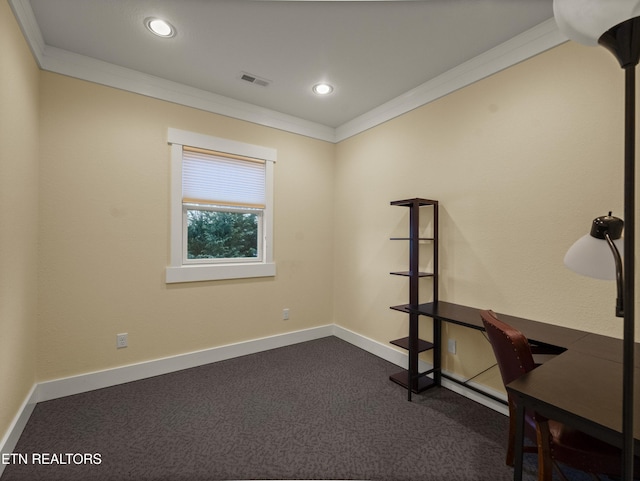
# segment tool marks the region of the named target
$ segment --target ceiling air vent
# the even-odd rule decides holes
[[[268,80],[259,77],[248,73],[243,72],[242,71],[240,79],[250,83],[264,87],[268,86],[271,82]]]

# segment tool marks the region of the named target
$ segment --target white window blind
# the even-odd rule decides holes
[[[266,204],[265,195],[265,162],[257,159],[194,148],[183,146],[182,185],[183,203],[194,204],[226,205],[250,207],[264,209]]]

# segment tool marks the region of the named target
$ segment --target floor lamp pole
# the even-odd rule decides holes
[[[634,473],[634,408],[633,404],[634,390],[634,363],[635,321],[634,317],[635,299],[634,295],[635,277],[635,122],[635,65],[625,67],[625,154],[624,183],[624,215],[625,223],[624,250],[624,297],[623,340],[623,481],[632,481]]]
[[[625,225],[623,274],[624,278],[623,301],[624,305],[623,322],[623,397],[622,420],[623,446],[622,477],[623,481],[632,481],[634,474],[634,392],[635,296],[635,132],[635,117],[636,91],[635,70],[640,58],[640,17],[635,17],[616,25],[600,37],[598,42],[614,54],[625,72],[625,126],[624,197],[624,219]]]

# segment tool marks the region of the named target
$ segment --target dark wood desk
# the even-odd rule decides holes
[[[525,334],[537,354],[558,354],[565,351],[570,345],[574,345],[588,335],[586,332],[499,313],[498,317],[519,330]],[[391,308],[399,311],[431,317],[435,322],[434,335],[441,336],[440,322],[444,322],[458,325],[468,328],[484,331],[484,326],[479,313],[481,309],[443,301],[420,304],[415,309],[408,305],[395,306]],[[440,379],[444,378],[454,383],[461,384],[467,389],[472,390],[498,402],[506,404],[504,400],[482,389],[441,372],[441,349],[437,349],[434,353],[434,369],[424,372],[421,376],[433,373],[434,379],[429,385],[440,385]],[[398,341],[405,341],[408,345],[408,338]],[[391,341],[395,344],[402,345],[397,341]],[[438,347],[440,342],[435,343]],[[402,346],[407,350],[407,346]]]
[[[567,424],[617,446],[622,447],[622,340],[592,334],[588,334],[567,345],[567,351],[514,381],[507,386],[507,391],[515,398],[517,406],[514,481],[522,480],[522,465],[524,434],[524,412],[529,409],[534,410],[547,417]],[[634,408],[634,428],[635,450],[640,452],[640,403],[636,402]],[[640,368],[637,357],[640,352],[640,345],[636,344],[635,399],[640,399]]]
[[[525,335],[530,342],[539,345],[547,345],[554,348],[566,349],[589,334],[586,332],[504,314],[496,313],[499,319],[519,330]],[[443,301],[435,303],[427,303],[419,305],[417,310],[418,314],[438,319],[442,321],[484,331],[484,327],[479,312],[479,308],[460,305]],[[409,305],[404,308],[410,309]]]
[[[565,423],[619,447],[622,443],[622,340],[498,313],[497,317],[521,331],[534,346],[545,348],[558,355],[507,386],[507,391],[516,398],[518,408],[517,415],[516,454],[514,480],[522,480],[522,460],[524,436],[524,410],[532,409],[552,419]],[[419,305],[416,310],[407,305],[395,307],[401,310],[431,317],[436,321],[451,323],[478,330],[485,330],[477,308],[440,301]],[[634,408],[634,432],[636,452],[640,452],[640,401],[636,401]],[[640,399],[640,344],[635,345],[635,399]],[[488,396],[494,397],[480,390],[474,389]],[[454,378],[443,375],[449,379],[458,383]]]

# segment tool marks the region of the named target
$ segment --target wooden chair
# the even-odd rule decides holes
[[[597,475],[621,476],[621,450],[611,445],[556,421],[547,419],[535,413],[526,412],[525,417],[525,436],[537,444],[533,446],[525,446],[525,452],[538,452],[538,481],[551,481],[554,466],[563,480],[567,479],[556,462],[559,462],[591,474],[596,479],[600,479]],[[521,332],[499,320],[492,310],[482,310],[480,314],[499,366],[503,382],[505,386],[522,375],[536,368],[528,340]],[[514,463],[515,417],[515,401],[509,396],[508,401],[510,419],[506,463],[512,467]],[[640,460],[636,456],[635,477],[640,475]]]

